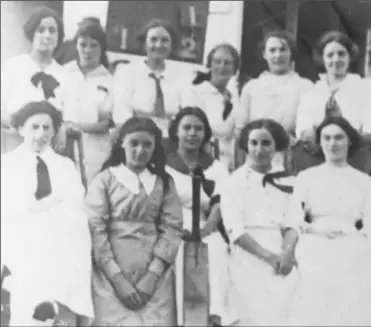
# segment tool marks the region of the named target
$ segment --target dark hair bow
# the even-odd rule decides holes
[[[275,179],[280,178],[282,178],[292,176],[292,174],[286,171],[279,171],[281,172],[269,173],[264,175],[262,183],[263,183],[263,187],[265,187],[267,183],[268,183],[275,187],[283,192],[288,193],[293,193],[293,186],[283,185],[276,184],[276,183]]]
[[[99,91],[102,91],[108,94],[108,88],[104,86],[100,85],[98,85],[97,88]]]
[[[41,81],[42,85],[42,88],[44,93],[45,99],[46,101],[50,98],[54,98],[55,96],[55,89],[61,84],[51,75],[47,74],[43,72],[38,72],[31,78],[31,82],[36,88]]]

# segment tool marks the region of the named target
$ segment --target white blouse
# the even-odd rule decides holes
[[[273,119],[280,123],[288,131],[294,133],[296,124],[297,109],[300,101],[300,97],[313,87],[313,83],[308,79],[300,77],[296,72],[292,71],[284,75],[278,75],[265,71],[258,78],[250,80],[243,88],[241,95],[241,106],[245,117],[241,119],[245,124],[251,121],[264,118],[269,119]]]
[[[367,175],[359,171],[348,165],[344,167],[332,167],[326,164],[310,168],[300,173],[297,177],[295,185],[294,194],[291,201],[290,208],[297,208],[288,214],[287,220],[296,221],[296,225],[303,227],[309,226],[304,220],[304,213],[308,213],[312,220],[310,226],[320,230],[339,230],[349,233],[356,233],[356,221],[362,219],[364,227],[364,231],[371,237],[371,178]]]
[[[131,64],[121,70],[117,71],[114,77],[114,101],[113,120],[118,125],[123,123],[135,114],[147,116],[154,118],[155,102],[156,98],[156,84],[154,79],[149,76],[152,72],[143,59],[137,63]],[[167,132],[169,119],[174,116],[180,110],[182,101],[182,94],[185,83],[181,82],[184,79],[170,62],[166,62],[166,69],[159,75],[161,88],[164,96],[164,101],[165,111],[168,119],[155,118],[155,121],[166,136]]]
[[[53,60],[51,64],[43,69],[42,69],[34,62],[29,54],[22,54],[6,61],[1,64],[1,111],[2,117],[9,119],[10,115],[16,112],[29,102],[34,101],[41,101],[45,99],[43,91],[41,87],[41,83],[36,87],[32,84],[31,79],[35,74],[42,71],[52,76],[63,86],[65,76],[63,68],[57,62]],[[56,99],[50,99],[51,102],[60,110],[60,101],[58,93],[61,88],[57,88],[55,92]]]
[[[228,139],[232,139],[236,131],[239,122],[240,110],[239,100],[237,96],[232,96],[231,100],[233,108],[226,120],[223,119],[223,113],[225,106],[225,98],[209,81],[205,81],[198,85],[193,85],[191,89],[190,88],[191,93],[189,97],[187,97],[187,105],[196,106],[202,109],[206,114],[213,132],[213,136]]]
[[[240,237],[251,228],[265,228],[296,227],[284,218],[289,204],[290,194],[281,191],[275,187],[267,183],[264,188],[263,183],[263,175],[253,170],[245,164],[232,173],[228,181],[224,186],[221,196],[221,209],[224,222],[232,243],[236,241]],[[277,184],[293,185],[293,177],[286,177],[288,178],[277,179]],[[270,172],[272,172],[284,170],[277,167]]]
[[[359,75],[353,74],[348,74],[341,84],[334,97],[338,104],[342,113],[343,117],[349,121],[353,127],[362,132],[371,132],[368,126],[364,124],[364,116],[370,105],[366,103],[365,88],[363,84],[363,81]],[[320,75],[320,79],[310,91],[303,95],[300,102],[296,125],[296,135],[299,139],[303,132],[314,132],[315,128],[322,122],[325,116],[326,105],[331,96],[331,91],[326,78],[325,74]]]

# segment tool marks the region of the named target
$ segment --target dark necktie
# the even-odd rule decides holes
[[[267,183],[275,187],[281,191],[285,193],[289,193],[289,194],[293,193],[293,187],[288,185],[284,185],[278,184],[276,183],[275,179],[280,178],[288,177],[291,176],[291,173],[286,171],[279,171],[281,172],[269,173],[268,173],[264,175],[262,183],[263,183],[263,187],[265,187]]]
[[[50,98],[54,98],[55,96],[54,90],[61,84],[51,75],[49,75],[43,72],[39,72],[34,75],[31,79],[32,84],[36,87],[38,86],[40,82],[43,90],[45,99],[47,100]]]
[[[336,91],[333,91],[330,98],[326,104],[326,109],[325,116],[326,118],[341,117],[342,115],[340,107],[338,103],[335,98]]]
[[[149,76],[154,79],[156,87],[156,95],[154,111],[155,116],[161,118],[165,118],[165,114],[164,95],[161,86],[160,82],[161,78],[157,76],[153,73],[150,73]]]
[[[51,183],[48,169],[46,164],[38,155],[37,160],[37,189],[35,195],[36,199],[39,200],[51,194]]]

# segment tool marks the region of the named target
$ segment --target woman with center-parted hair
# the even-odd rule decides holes
[[[124,123],[127,119],[133,116],[143,116],[152,118],[161,130],[165,138],[167,138],[169,120],[180,110],[182,100],[181,96],[186,82],[183,83],[187,78],[167,60],[178,46],[178,38],[175,32],[168,22],[158,19],[153,19],[147,24],[139,35],[138,40],[145,54],[145,58],[141,59],[138,63],[130,65],[122,71],[118,70],[115,75],[114,90],[114,108],[113,117],[115,124],[120,125]]]
[[[220,210],[220,193],[229,175],[228,169],[220,161],[213,158],[205,149],[205,145],[210,141],[212,130],[206,115],[202,109],[195,107],[185,107],[179,112],[171,123],[169,130],[169,138],[174,144],[175,152],[167,155],[167,171],[173,177],[182,205],[184,225],[184,234],[182,243],[177,257],[176,266],[178,325],[184,325],[183,313],[184,309],[183,301],[184,293],[184,242],[190,241],[190,237],[192,229],[192,209],[193,205],[192,182],[192,171],[198,170],[202,177],[202,182],[200,217],[201,236],[203,241],[208,244],[209,262],[210,308],[209,322],[211,326],[230,326],[238,320],[237,315],[233,312],[232,293],[232,284],[228,274],[229,268],[228,238],[225,233]]]
[[[261,73],[258,77],[253,79],[246,83],[242,90],[241,97],[241,111],[245,116],[241,123],[245,123],[258,119],[273,119],[282,125],[291,137],[293,144],[295,141],[295,134],[297,111],[301,96],[307,92],[314,85],[311,81],[298,75],[292,68],[296,58],[296,49],[295,40],[287,32],[279,30],[273,30],[265,34],[261,43],[260,50],[262,56],[267,65],[268,69]],[[283,164],[284,160],[282,154],[277,154],[275,158],[278,164]]]
[[[294,209],[287,219],[294,221],[301,233],[296,252],[297,259],[302,273],[302,277],[297,294],[293,301],[292,315],[286,325],[299,326],[370,326],[371,322],[370,304],[371,300],[371,241],[371,178],[348,164],[348,158],[360,147],[360,135],[343,117],[328,117],[318,127],[315,137],[325,161],[318,166],[309,168],[297,175],[292,203]]]
[[[276,165],[273,159],[277,151],[283,151],[289,147],[289,138],[283,127],[272,119],[260,119],[251,122],[242,130],[238,145],[249,154],[245,164],[233,172],[223,187],[221,194],[221,211],[223,219],[232,247],[231,273],[233,282],[237,290],[236,308],[240,319],[241,326],[285,326],[285,320],[290,314],[291,302],[299,276],[296,268],[295,249],[298,238],[297,227],[285,218],[286,214],[289,209],[288,205],[293,189],[293,179],[284,169],[282,165]]]
[[[24,26],[24,32],[27,39],[31,44],[31,49],[29,53],[21,54],[6,61],[1,64],[1,111],[2,129],[3,137],[1,137],[2,145],[2,152],[6,152],[13,149],[22,142],[22,138],[15,130],[11,128],[10,119],[11,115],[22,108],[26,103],[33,101],[40,101],[45,99],[54,103],[59,110],[58,91],[59,87],[63,82],[64,73],[62,68],[53,58],[53,54],[63,40],[64,34],[63,24],[58,14],[53,10],[46,7],[41,7],[34,12]]]
[[[181,204],[172,178],[165,170],[165,154],[163,149],[161,132],[151,119],[143,117],[132,117],[121,126],[118,137],[112,149],[111,155],[103,166],[102,170],[90,183],[86,197],[86,205],[90,223],[93,241],[93,251],[95,267],[93,275],[93,295],[95,311],[95,326],[176,326],[176,311],[174,270],[173,266],[182,235],[182,219]]]
[[[350,63],[356,59],[358,54],[358,48],[347,35],[337,31],[330,31],[321,36],[317,44],[317,48],[315,54],[316,59],[325,70],[325,74],[320,74],[320,80],[316,82],[315,86],[301,98],[300,105],[298,111],[296,129],[296,136],[304,144],[299,144],[293,151],[293,164],[296,168],[299,171],[318,163],[314,156],[319,149],[315,142],[315,130],[326,117],[332,117],[341,116],[348,120],[353,127],[358,130],[365,140],[370,139],[371,133],[369,121],[370,121],[370,104],[367,102],[366,89],[360,76],[349,71]],[[353,153],[349,160],[352,165],[363,171],[371,171],[371,158],[370,153],[367,149],[361,148]]]
[[[66,73],[66,82],[62,88],[61,96],[64,124],[67,135],[81,135],[84,153],[83,163],[85,167],[87,182],[89,183],[92,179],[100,170],[102,165],[109,156],[111,148],[111,140],[109,129],[113,126],[112,121],[112,115],[113,99],[112,94],[113,80],[112,76],[107,69],[108,65],[108,61],[106,53],[106,35],[98,20],[89,19],[85,19],[80,23],[75,36],[75,45],[78,56],[77,60],[71,62],[64,66]]]
[[[23,108],[12,115],[12,125],[22,135],[24,142],[14,150],[3,155],[1,159],[1,239],[2,263],[8,267],[11,274],[9,280],[11,326],[39,326],[48,319],[53,323],[61,322],[76,326],[83,326],[92,322],[94,316],[91,292],[91,241],[87,216],[84,210],[84,195],[85,191],[74,163],[70,159],[55,153],[51,146],[51,140],[62,124],[61,113],[46,101],[28,103]]]
[[[239,99],[237,95],[228,90],[228,84],[233,76],[237,73],[240,63],[240,58],[236,49],[231,45],[227,43],[223,43],[217,45],[212,48],[207,57],[207,63],[208,73],[198,73],[193,82],[193,87],[186,91],[190,92],[189,96],[185,98],[186,104],[190,106],[196,106],[202,109],[206,113],[212,129],[213,137],[219,140],[221,161],[230,169],[234,169],[234,144],[235,136],[238,135],[243,126],[243,122],[240,118],[244,116],[240,113]]]

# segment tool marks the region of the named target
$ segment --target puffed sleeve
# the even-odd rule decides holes
[[[224,188],[229,177],[229,172],[226,166],[220,162],[216,160],[215,162],[214,160],[215,169],[214,167],[213,172],[211,177],[215,182],[215,187],[212,197],[216,196],[221,195]]]
[[[285,228],[292,228],[300,232],[300,227],[305,224],[305,213],[307,209],[307,195],[305,177],[301,172],[295,179],[294,184],[293,182],[294,187],[294,191],[289,200],[284,217],[283,226]]]
[[[244,201],[244,192],[238,179],[236,175],[232,174],[228,179],[221,193],[221,212],[223,219],[224,224],[228,234],[231,243],[235,243],[245,232],[244,230],[245,224]]]
[[[313,120],[313,92],[307,92],[301,95],[300,101],[297,112],[296,126],[296,130],[295,132],[298,139],[302,138],[304,132],[314,133],[315,123]]]
[[[254,80],[251,80],[244,85],[242,89],[240,100],[240,104],[238,113],[236,113],[235,122],[236,120],[236,129],[237,131],[241,131],[245,125],[249,122],[251,114],[251,91],[253,87],[254,83]]]
[[[179,248],[181,241],[183,229],[183,225],[182,208],[179,196],[176,191],[174,180],[170,176],[169,181],[169,185],[167,190],[164,195],[163,202],[160,212],[158,226],[157,226],[160,232],[159,236],[154,248],[154,256],[169,264],[173,264]]]
[[[116,125],[120,125],[133,116],[133,109],[131,106],[131,101],[134,90],[134,83],[135,73],[134,69],[130,69],[133,67],[120,67],[116,72],[114,76],[113,85],[113,113],[112,111],[113,120]]]
[[[109,173],[106,171],[99,174],[93,179],[88,188],[88,191],[85,198],[86,206],[86,210],[92,235],[93,251],[93,255],[96,263],[105,273],[109,279],[121,272],[121,270],[115,259],[107,232],[107,227],[110,217],[110,213],[109,198],[107,192],[107,188],[109,181]]]

